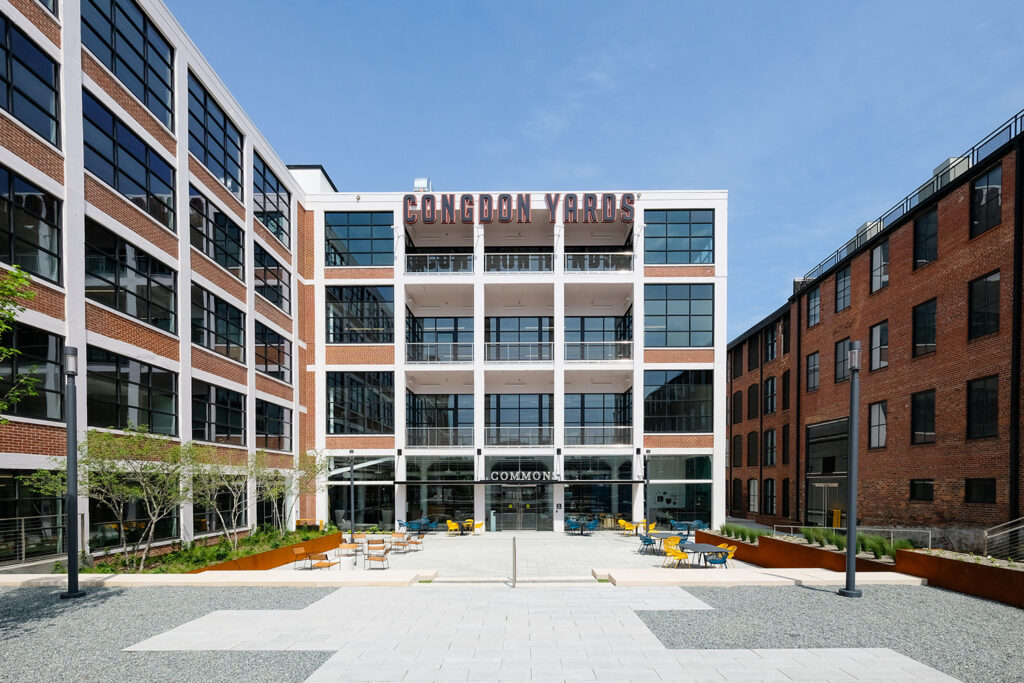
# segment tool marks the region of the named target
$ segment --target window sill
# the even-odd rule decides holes
[[[879,368],[869,369],[869,373],[873,374],[879,372],[883,371],[888,369],[889,365],[888,364]]]
[[[245,451],[249,448],[245,445],[241,445],[224,443],[208,441],[200,439],[193,439],[193,442],[200,445],[228,448],[234,450],[241,450]]]
[[[59,145],[44,138],[38,133],[30,128],[6,109],[2,109],[3,115],[22,130],[40,142],[44,144],[52,151],[56,153],[64,160],[66,155]],[[57,119],[58,131],[66,134],[63,120]],[[34,164],[18,157],[23,161],[25,161],[35,168]],[[57,66],[61,66],[60,62],[54,60]],[[58,91],[58,98],[61,96]],[[49,58],[49,54],[45,55]],[[43,50],[44,54],[47,51]]]

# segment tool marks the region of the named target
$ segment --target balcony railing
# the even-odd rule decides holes
[[[549,253],[492,253],[485,255],[485,271],[490,272],[550,272],[553,268],[553,254]]]
[[[406,254],[406,273],[473,273],[473,254],[459,254]]]
[[[439,364],[450,363],[469,363],[473,361],[473,345],[470,341],[463,343],[406,343],[406,361],[410,363],[435,363]]]
[[[891,208],[876,220],[869,223],[867,229],[859,233],[827,258],[806,274],[805,279],[815,279],[844,259],[858,248],[898,220],[919,204],[957,178],[963,175],[966,171],[1024,131],[1024,110],[1022,110],[960,156],[943,165],[935,175]]]
[[[485,443],[489,446],[506,446],[510,447],[521,446],[548,446],[553,444],[553,427],[547,426],[524,426],[494,427],[488,426],[485,430]]]
[[[599,425],[595,426],[565,426],[565,446],[592,445],[632,445],[632,426],[608,425]]]
[[[486,361],[491,362],[547,362],[552,361],[552,342],[487,342],[486,347]]]
[[[565,253],[565,271],[570,272],[624,272],[633,270],[633,254],[628,252],[589,253]]]
[[[32,558],[62,555],[66,552],[66,537],[65,532],[66,514],[25,517],[19,517],[0,519],[0,564],[21,563]],[[79,513],[80,534],[83,530],[84,514]]]
[[[565,361],[604,361],[628,359],[632,358],[632,341],[617,341],[613,342],[565,342]]]
[[[406,446],[410,448],[419,447],[471,447],[473,443],[473,426],[455,427],[418,427],[412,426],[406,428]]]

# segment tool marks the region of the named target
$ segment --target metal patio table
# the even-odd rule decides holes
[[[680,548],[685,551],[701,554],[702,561],[704,561],[706,554],[718,552],[718,553],[727,552],[727,550],[718,546],[706,543],[700,543],[689,542],[680,544]]]

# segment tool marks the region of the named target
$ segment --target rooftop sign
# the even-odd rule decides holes
[[[527,193],[509,194],[407,194],[403,198],[403,223],[413,224],[421,220],[426,224],[467,224],[500,222],[505,223],[525,223],[531,221],[531,195]],[[617,219],[624,223],[632,223],[635,213],[635,197],[633,193],[623,193],[617,196],[613,193],[586,193],[582,195],[571,193],[546,193],[545,198],[549,223],[555,223],[557,210],[561,204],[563,223],[611,223]]]

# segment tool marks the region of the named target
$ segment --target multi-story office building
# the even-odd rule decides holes
[[[172,439],[212,444],[241,464],[262,448],[284,476],[303,452],[328,458],[330,474],[321,493],[300,502],[299,516],[337,521],[348,508],[348,468],[354,466],[357,522],[388,525],[407,517],[495,519],[486,529],[559,529],[565,514],[643,517],[643,461],[649,457],[651,518],[724,519],[726,198],[725,192],[432,193],[427,187],[411,194],[338,192],[321,167],[286,167],[163,4],[155,0],[3,0],[0,4],[5,63],[0,101],[1,268],[17,264],[31,274],[36,294],[6,339],[22,353],[3,365],[4,381],[34,366],[41,379],[39,396],[20,402],[0,430],[0,518],[46,517],[56,525],[61,501],[37,497],[18,483],[18,476],[65,454],[64,419],[74,409],[81,431],[143,425]],[[215,515],[186,506],[157,531],[165,539],[216,533]],[[111,544],[117,536],[103,508],[81,501],[92,546]],[[63,406],[63,347],[79,348],[78,404]],[[246,525],[268,515],[249,496]]]
[[[1022,111],[961,156],[944,161],[929,180],[877,220],[865,224],[850,241],[794,284],[794,293],[784,305],[730,343],[730,512],[771,524],[845,524],[850,370],[848,352],[851,340],[862,344],[858,513],[863,524],[938,528],[954,542],[967,541],[971,535],[947,529],[989,527],[1023,516],[1020,498],[1021,335],[1022,183]]]

